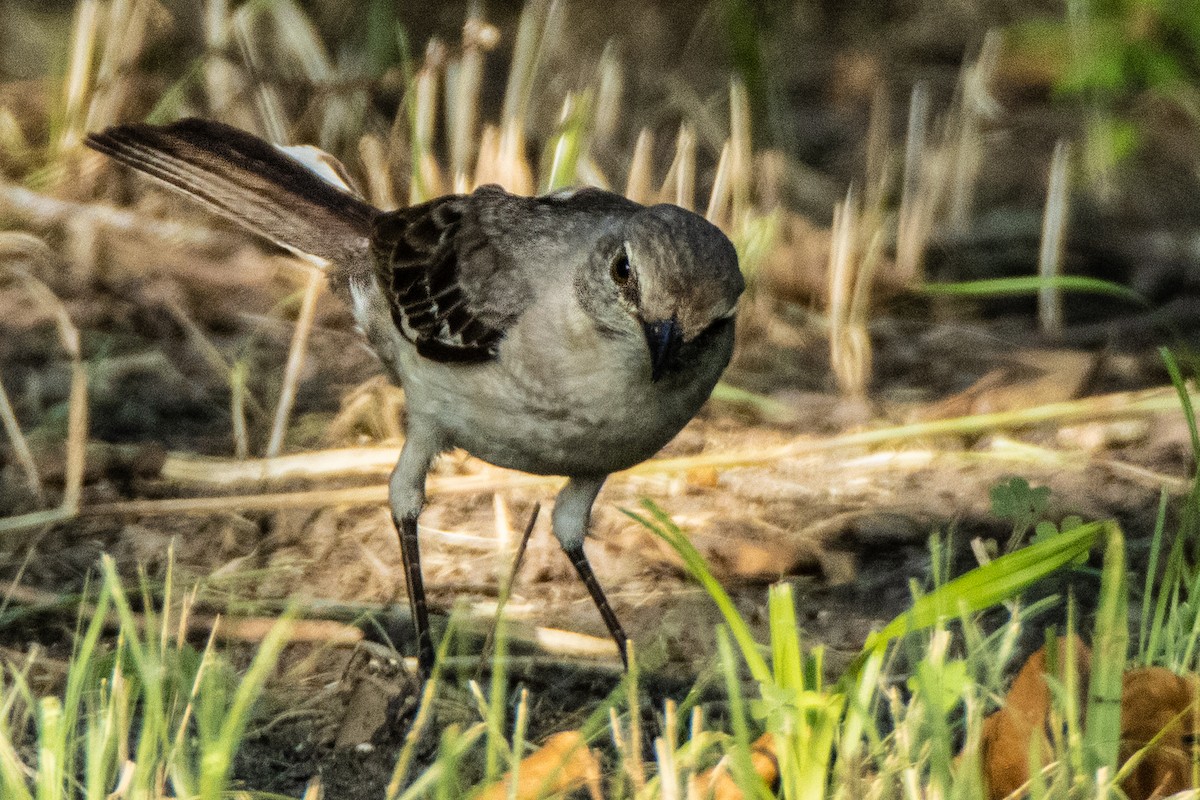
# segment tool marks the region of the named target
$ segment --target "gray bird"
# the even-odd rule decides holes
[[[587,188],[528,198],[491,186],[384,213],[325,180],[275,146],[240,130],[192,118],[168,126],[124,125],[87,137],[87,145],[196,199],[212,210],[285,247],[327,260],[333,289],[347,293],[357,322],[391,375],[406,392],[406,440],[390,482],[390,504],[400,540],[423,675],[435,659],[419,562],[417,527],[428,469],[436,455],[456,446],[494,465],[569,479],[554,503],[553,530],[595,603],[626,664],[626,636],[588,562],[583,546],[592,507],[607,475],[646,460],[673,438],[705,402],[732,355],[736,304],[745,285],[729,238],[700,216],[672,205],[643,206],[613,193]]]

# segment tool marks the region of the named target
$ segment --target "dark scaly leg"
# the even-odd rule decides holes
[[[583,544],[590,520],[591,508],[607,476],[572,477],[556,498],[553,516],[553,527],[555,535],[574,566],[602,617],[610,634],[617,646],[624,664],[628,669],[627,650],[627,637],[596,578],[584,551]]]
[[[393,519],[397,530],[405,573],[405,581],[416,634],[419,671],[422,678],[427,678],[433,666],[435,650],[433,646],[420,561],[417,520],[424,503],[424,485],[429,466],[438,449],[430,445],[417,433],[410,419],[409,434],[389,483],[389,497]]]
[[[602,617],[610,634],[617,646],[625,668],[628,670],[627,637],[596,578],[584,552],[582,545],[570,549],[564,548]]]
[[[404,568],[408,597],[416,634],[418,666],[422,678],[428,678],[434,664],[434,651],[428,615],[428,610],[421,569],[416,517],[407,517],[402,519],[394,519],[399,537]]]

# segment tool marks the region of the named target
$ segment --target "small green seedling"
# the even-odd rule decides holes
[[[1058,523],[1045,518],[1049,505],[1051,489],[1045,486],[1032,487],[1023,477],[1015,476],[990,488],[991,510],[994,516],[1012,523],[1012,531],[1005,552],[1013,552],[1032,530],[1031,543],[1043,542],[1064,532],[1080,527],[1084,522],[1078,515],[1068,515]]]

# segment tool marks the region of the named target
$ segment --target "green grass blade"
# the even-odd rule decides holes
[[[1179,674],[1189,670],[1195,656],[1197,642],[1200,638],[1200,612],[1196,608],[1196,603],[1200,598],[1200,570],[1193,576],[1193,580],[1188,592],[1187,613],[1192,616],[1192,623],[1189,631],[1182,643],[1182,654],[1179,654],[1179,647],[1176,648],[1176,657],[1169,666]]]
[[[1144,582],[1142,603],[1139,624],[1137,663],[1143,666],[1150,666],[1153,653],[1149,648],[1151,643],[1151,608],[1154,595],[1155,579],[1157,575],[1165,524],[1169,493],[1163,488],[1160,495],[1148,563]]]
[[[772,585],[769,590],[768,606],[770,637],[772,649],[772,664],[775,684],[798,692],[805,690],[803,671],[803,665],[798,624],[796,619],[794,601],[791,584],[780,582]]]
[[[1062,291],[1104,295],[1119,298],[1140,306],[1150,306],[1149,301],[1140,294],[1126,287],[1109,281],[1081,276],[1057,276],[1053,277],[1020,276],[1014,277],[943,283],[926,283],[919,286],[917,291],[929,295],[972,297],[997,297],[1035,294],[1049,286]]]
[[[733,745],[731,755],[732,775],[746,797],[770,798],[771,794],[755,770],[751,759],[750,736],[747,712],[732,646],[729,640],[729,630],[720,626],[717,630],[717,640],[719,661],[725,680],[729,706],[730,722],[733,732]]]
[[[249,669],[240,681],[216,741],[202,756],[201,771],[201,797],[205,800],[218,800],[226,790],[235,752],[240,744],[250,720],[251,711],[290,636],[294,611],[286,611],[269,632],[258,649]]]
[[[641,505],[649,511],[650,517],[645,517],[635,512],[622,510],[629,516],[640,523],[668,544],[682,559],[688,572],[711,596],[722,614],[755,680],[761,683],[771,683],[772,674],[751,633],[749,626],[737,610],[731,598],[708,569],[702,556],[665,512],[650,500],[643,500]]]
[[[840,735],[839,764],[848,768],[853,769],[862,745],[862,738],[867,726],[873,719],[872,708],[885,658],[885,648],[879,647],[869,651],[851,680],[847,681],[846,691],[847,701],[846,711]]]
[[[64,725],[62,702],[56,697],[45,697],[40,700],[38,706],[38,758],[36,774],[36,800],[63,800],[64,782],[65,775],[63,770],[67,757],[67,731]]]
[[[64,695],[63,708],[65,730],[76,731],[80,721],[87,718],[88,710],[84,703],[85,688],[93,679],[93,664],[99,640],[109,612],[110,596],[108,587],[102,583],[99,596],[92,610],[92,616],[82,637],[77,637]],[[72,747],[64,754],[66,774],[71,775],[75,774],[75,754]],[[90,751],[86,756],[91,757]]]
[[[1112,522],[1094,522],[1063,532],[1059,535],[998,558],[961,576],[918,598],[909,610],[893,619],[880,631],[870,636],[864,648],[868,650],[913,631],[930,627],[942,621],[957,617],[963,612],[970,613],[984,610],[998,603],[1011,598],[1027,587],[1087,553],[1094,544],[1102,531],[1115,526]]]
[[[1166,348],[1161,348],[1160,353],[1173,385],[1178,393],[1190,434],[1194,462],[1200,458],[1200,432],[1197,427],[1195,411],[1183,376],[1171,352]]]
[[[1109,523],[1101,582],[1100,603],[1096,617],[1084,737],[1085,768],[1089,777],[1095,776],[1102,767],[1110,780],[1117,772],[1120,756],[1121,708],[1122,681],[1127,661],[1128,635],[1128,595],[1124,538],[1120,527]],[[1108,794],[1106,787],[1096,787],[1102,798]]]

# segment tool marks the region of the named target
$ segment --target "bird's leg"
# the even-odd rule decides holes
[[[553,529],[556,537],[570,559],[601,615],[611,636],[616,644],[624,665],[628,669],[627,646],[627,637],[595,576],[586,556],[583,545],[589,524],[592,505],[607,476],[582,478],[572,478],[557,496],[553,513]]]
[[[424,489],[427,470],[437,450],[422,446],[420,439],[409,434],[389,484],[389,496],[393,519],[398,534],[405,574],[405,580],[417,641],[418,668],[422,678],[428,678],[435,660],[420,562],[417,522],[424,500]]]
[[[394,518],[400,541],[408,597],[416,634],[417,646],[418,669],[422,678],[428,678],[434,663],[434,654],[426,599],[420,562],[419,544],[417,532],[417,517],[412,516],[401,518]]]

